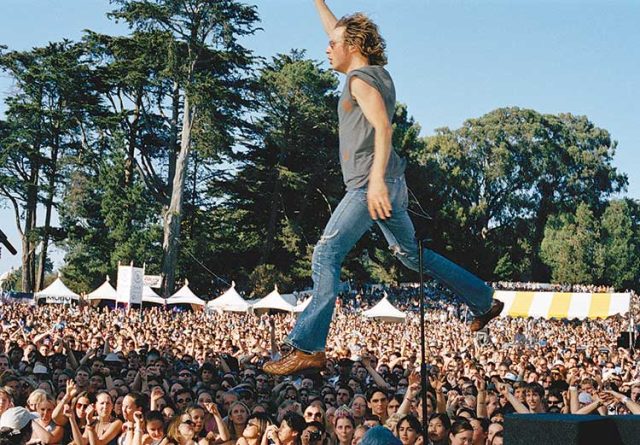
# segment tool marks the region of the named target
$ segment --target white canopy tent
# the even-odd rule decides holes
[[[295,313],[299,313],[303,312],[310,303],[313,297],[314,296],[311,296],[307,298],[295,307],[294,310]]]
[[[296,295],[297,294],[281,294],[281,298],[289,304],[295,307],[297,303],[298,299]]]
[[[143,288],[142,297],[142,302],[152,303],[165,305],[167,300],[161,297],[149,286],[145,285]]]
[[[252,305],[253,310],[257,313],[265,312],[269,310],[279,310],[284,311],[293,312],[295,308],[295,305],[286,300],[278,291],[277,285],[273,291],[259,301]],[[295,299],[295,295],[290,294],[289,295]]]
[[[88,294],[87,299],[90,300],[117,300],[117,295],[116,291],[110,283],[110,279],[107,275],[105,282],[95,290]]]
[[[0,290],[2,290],[4,283],[9,281],[13,273],[13,269],[10,270],[5,272],[0,275]]]
[[[363,313],[365,317],[378,319],[382,321],[391,322],[402,322],[405,320],[406,314],[394,307],[388,300],[386,294],[383,299],[374,306]]]
[[[190,304],[193,306],[205,306],[205,301],[196,296],[191,290],[188,286],[188,280],[183,287],[166,300],[166,305],[181,304]]]
[[[232,282],[231,287],[220,296],[217,298],[207,303],[207,309],[231,312],[248,312],[251,306],[247,301],[243,299],[235,289],[235,282]]]
[[[64,284],[59,275],[55,281],[42,291],[38,292],[34,295],[36,303],[39,299],[45,298],[47,303],[66,304],[79,299],[79,295],[72,291]]]

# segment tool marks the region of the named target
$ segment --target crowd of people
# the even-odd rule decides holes
[[[611,293],[615,291],[613,287],[609,286],[601,285],[566,284],[528,282],[509,282],[499,281],[491,284],[494,289],[505,290],[539,291],[562,292],[587,293]]]
[[[78,306],[9,304],[1,305],[0,360],[0,444],[34,443],[87,445],[296,444],[502,444],[504,417],[512,413],[640,414],[640,355],[632,349],[616,347],[619,334],[629,329],[629,321],[620,317],[585,321],[500,318],[492,322],[489,330],[473,335],[465,322],[464,311],[454,297],[432,284],[427,289],[426,339],[428,375],[420,376],[420,352],[419,291],[413,286],[355,291],[340,298],[329,336],[327,369],[299,376],[273,377],[262,371],[262,364],[281,353],[282,341],[295,321],[295,315],[172,311],[159,308],[132,310]],[[405,323],[386,323],[362,317],[361,312],[386,292],[395,305],[409,312]],[[634,316],[639,312],[637,295],[631,296]],[[423,419],[423,399],[428,417]]]

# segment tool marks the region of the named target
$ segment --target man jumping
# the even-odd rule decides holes
[[[406,163],[392,148],[392,122],[396,100],[394,83],[384,67],[386,63],[385,42],[374,23],[360,12],[337,20],[323,0],[314,1],[324,28],[330,39],[326,52],[332,68],[347,76],[338,106],[339,124],[339,153],[346,193],[332,215],[314,251],[312,261],[313,297],[285,341],[292,349],[280,359],[266,363],[263,370],[274,375],[289,375],[308,369],[322,369],[326,363],[325,347],[337,295],[342,261],[354,245],[375,223],[380,227],[393,253],[405,266],[419,271],[419,254],[414,227],[407,213],[408,197],[404,173]],[[470,327],[473,332],[481,329],[502,311],[504,303],[492,299],[494,291],[480,279],[459,266],[430,250],[424,248],[424,272],[444,283],[463,299],[475,316]]]

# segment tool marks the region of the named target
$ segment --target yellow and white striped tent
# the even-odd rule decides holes
[[[569,319],[604,318],[618,314],[626,314],[630,308],[630,293],[583,293],[549,292],[505,291],[496,291],[494,297],[506,303],[500,316],[546,318],[565,318]]]

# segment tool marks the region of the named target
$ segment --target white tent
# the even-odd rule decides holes
[[[163,305],[166,304],[166,300],[158,295],[152,288],[146,285],[143,287],[142,298],[142,302],[161,304]]]
[[[405,320],[406,314],[394,307],[388,300],[386,294],[383,299],[374,306],[368,310],[363,312],[363,315],[369,318],[375,318],[383,321],[392,322],[401,322]]]
[[[99,287],[89,294],[88,293],[87,300],[117,300],[117,295],[116,291],[110,283],[110,279],[107,275],[105,282]]]
[[[0,276],[0,286],[4,281],[8,281],[10,277],[13,272],[12,270],[4,272]]]
[[[170,305],[175,304],[188,304],[200,306],[204,306],[205,302],[193,293],[188,286],[188,281],[186,281],[185,285],[179,290],[166,300],[166,304]]]
[[[235,289],[235,282],[233,282],[230,288],[217,298],[207,303],[207,308],[210,309],[233,312],[246,312],[250,309],[251,305],[241,297]]]
[[[303,312],[310,303],[313,297],[314,296],[311,296],[307,298],[295,307],[294,310],[295,313],[299,313]]]
[[[295,307],[298,299],[296,294],[281,294],[281,298],[287,302],[289,304]]]
[[[58,278],[53,283],[43,290],[35,294],[35,300],[37,301],[42,298],[45,298],[47,303],[61,303],[68,304],[72,300],[76,301],[79,299],[79,295],[67,288],[58,275]]]
[[[252,308],[259,313],[267,311],[271,309],[284,311],[293,312],[296,306],[285,300],[284,296],[279,293],[276,285],[273,291],[256,303],[252,305]],[[291,296],[295,298],[292,294]]]

